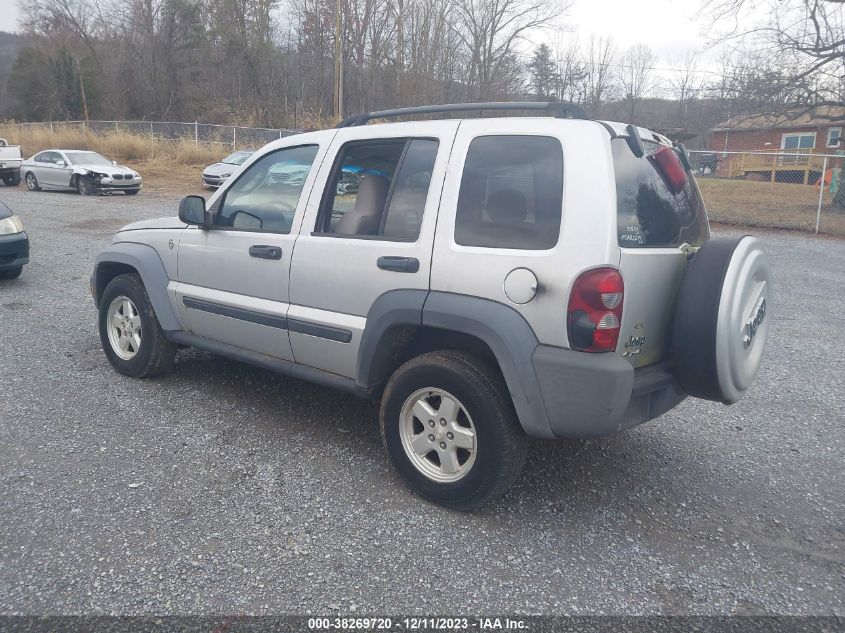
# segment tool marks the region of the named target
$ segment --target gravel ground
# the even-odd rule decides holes
[[[845,265],[845,242],[789,233],[761,235],[774,262],[778,294],[768,357],[753,390],[733,408],[691,399],[658,420],[622,435],[592,441],[532,443],[524,474],[506,497],[474,514],[460,514],[425,503],[408,491],[390,468],[379,439],[374,406],[349,396],[194,351],[181,352],[173,374],[149,381],[134,381],[112,371],[100,349],[87,281],[95,255],[126,221],[176,213],[177,197],[155,196],[82,198],[74,194],[36,193],[0,187],[0,198],[20,214],[32,241],[32,262],[19,280],[0,282],[0,613],[342,613],[733,614],[844,614],[845,517],[842,276]]]

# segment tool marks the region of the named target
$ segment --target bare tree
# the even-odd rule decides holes
[[[614,66],[616,59],[616,47],[611,37],[601,37],[591,36],[586,47],[584,63],[585,81],[585,100],[594,115],[598,115],[602,105],[609,99],[614,88]]]
[[[654,86],[654,66],[657,58],[649,47],[641,44],[637,44],[626,50],[620,61],[620,70],[619,77],[627,109],[628,120],[632,122],[636,121],[637,108],[644,96],[650,93]]]
[[[456,20],[454,27],[469,53],[470,61],[468,81],[474,90],[474,97],[484,99],[512,82],[518,43],[531,31],[545,26],[568,9],[569,5],[561,2],[550,2],[546,0],[453,0]]]
[[[842,0],[704,0],[703,9],[712,19],[717,31],[714,41],[733,46],[755,61],[777,71],[773,81],[767,84],[761,82],[754,85],[758,99],[782,106],[780,110],[798,107],[812,111],[821,106],[842,106],[845,81],[845,21]],[[815,116],[826,117],[826,111],[818,111]],[[748,28],[739,28],[738,24],[748,24]]]

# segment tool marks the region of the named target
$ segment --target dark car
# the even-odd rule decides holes
[[[360,184],[361,178],[359,174],[345,171],[343,171],[341,177],[338,181],[336,190],[338,195],[344,195],[344,194],[357,192]]]
[[[0,200],[0,279],[12,279],[17,277],[21,274],[23,266],[29,262],[29,241],[19,217],[12,212],[4,203]]]

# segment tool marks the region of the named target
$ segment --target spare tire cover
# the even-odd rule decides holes
[[[731,404],[739,400],[755,380],[762,360],[771,321],[771,296],[772,288],[770,267],[758,241],[749,235],[738,239],[722,238],[709,240],[695,254],[684,277],[678,298],[673,331],[673,343],[677,377],[682,388],[691,396]]]

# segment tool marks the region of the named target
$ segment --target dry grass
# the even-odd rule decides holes
[[[771,228],[781,228],[811,231],[815,229],[819,195],[819,190],[814,186],[796,184],[761,182],[715,178],[703,178],[698,181],[711,220],[721,223]],[[825,192],[822,204],[820,232],[845,236],[845,214],[833,212],[831,207],[832,193]]]

